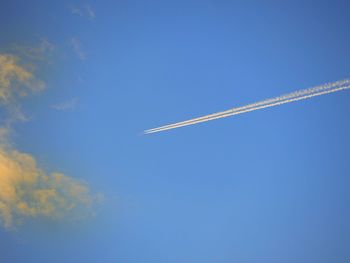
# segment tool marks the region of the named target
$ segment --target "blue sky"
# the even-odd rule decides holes
[[[95,216],[75,223],[51,222],[38,218],[29,219],[15,231],[0,229],[0,262],[181,262],[350,262],[350,196],[349,187],[350,125],[348,119],[350,112],[350,92],[345,91],[295,103],[147,136],[141,135],[142,130],[223,110],[328,82],[348,78],[350,70],[349,4],[345,1],[288,1],[277,3],[266,1],[153,1],[2,1],[0,11],[0,52],[16,52],[12,45],[37,46],[45,39],[56,48],[48,61],[38,73],[47,86],[46,90],[23,101],[22,109],[30,116],[30,121],[14,123],[13,145],[16,149],[34,156],[41,167],[51,171],[58,171],[87,183],[92,191],[104,194],[106,200],[96,208]],[[54,105],[70,105],[56,110]]]

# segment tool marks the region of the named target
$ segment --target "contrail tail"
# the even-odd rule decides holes
[[[344,80],[326,84],[319,86],[307,89],[301,90],[291,93],[274,98],[269,99],[254,103],[239,107],[234,108],[224,111],[188,120],[151,129],[144,131],[145,134],[149,134],[172,129],[186,126],[208,121],[226,117],[244,113],[270,107],[272,107],[292,102],[306,99],[314,97],[343,90],[350,88],[350,79]]]

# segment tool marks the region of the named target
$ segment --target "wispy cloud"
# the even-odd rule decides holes
[[[0,54],[0,102],[5,109],[7,110],[8,114],[7,119],[10,120],[19,119],[24,120],[25,118],[24,114],[21,112],[20,107],[18,103],[20,99],[29,95],[30,94],[41,91],[45,88],[45,83],[37,78],[33,69],[36,68],[32,65],[28,65],[24,66],[20,63],[19,57],[11,54]]]
[[[91,19],[95,19],[96,15],[94,10],[93,10],[91,6],[88,5],[85,7],[87,16]]]
[[[47,61],[55,49],[55,48],[54,44],[53,44],[45,38],[42,38],[38,46],[34,47],[25,46],[21,45],[17,45],[17,44],[13,45],[13,49],[15,53],[21,56],[31,60],[43,61]]]
[[[36,72],[32,69],[36,67],[22,61],[17,55],[7,54],[0,54],[0,105],[7,110],[7,120],[0,123],[0,225],[7,229],[13,229],[20,223],[29,218],[35,218],[42,217],[54,220],[71,219],[77,218],[91,213],[91,207],[97,199],[96,195],[92,195],[88,187],[85,183],[81,182],[59,172],[48,172],[38,166],[34,156],[27,153],[23,153],[13,147],[10,141],[11,129],[11,123],[20,120],[18,110],[21,98],[44,89],[45,85],[37,76]]]
[[[72,38],[71,41],[71,45],[73,49],[73,50],[77,57],[81,60],[85,60],[86,58],[86,54],[82,51],[81,44],[80,40],[77,38]]]
[[[59,111],[64,111],[71,110],[75,109],[78,103],[78,102],[77,98],[73,98],[69,100],[64,102],[52,105],[51,104],[51,108],[52,108]]]
[[[83,14],[82,10],[74,6],[70,7],[71,14],[81,16],[83,16]]]
[[[71,14],[76,15],[81,17],[85,17],[91,20],[95,19],[96,17],[95,11],[93,9],[90,5],[85,5],[81,6],[78,7],[76,6],[71,6],[70,9]]]

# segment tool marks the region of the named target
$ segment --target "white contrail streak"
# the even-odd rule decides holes
[[[240,107],[235,108],[221,112],[216,113],[193,119],[173,124],[167,125],[157,128],[148,130],[149,133],[157,130],[171,127],[180,126],[178,125],[184,126],[186,126],[182,124],[191,124],[200,120],[206,120],[209,118],[215,117],[226,114],[240,111],[245,110],[249,108],[253,108],[259,106],[265,105],[292,98],[308,94],[315,93],[325,90],[329,90],[336,87],[339,87],[350,82],[350,80],[345,80],[347,81],[339,81],[332,83],[326,84],[309,89],[302,90],[278,97],[266,100]]]
[[[311,88],[298,91],[288,94],[254,103],[250,104],[240,107],[233,108],[228,110],[208,115],[201,117],[188,120],[155,128],[144,131],[145,134],[149,134],[181,127],[195,124],[212,120],[226,117],[243,113],[257,110],[261,109],[275,106],[309,98],[335,92],[342,90],[349,89],[350,87],[350,79],[334,82]]]

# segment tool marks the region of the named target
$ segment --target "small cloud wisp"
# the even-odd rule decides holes
[[[71,14],[76,15],[82,17],[86,17],[91,20],[95,19],[96,17],[95,11],[94,11],[90,5],[87,5],[79,7],[73,6],[72,5],[70,9],[71,13]]]
[[[60,111],[66,111],[75,109],[77,107],[78,101],[76,98],[74,98],[67,101],[64,101],[64,102],[52,105],[51,104],[51,108]]]
[[[84,60],[86,59],[86,55],[82,50],[81,43],[79,39],[77,38],[72,38],[71,41],[71,45],[73,49],[73,50],[76,55],[80,60]]]

